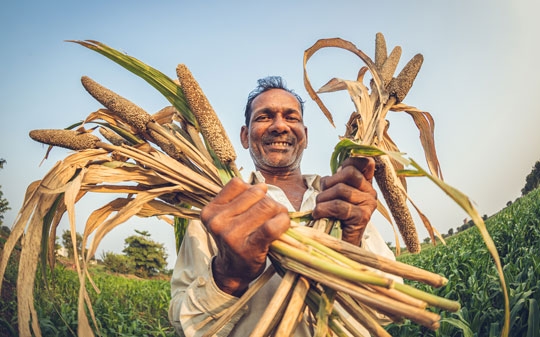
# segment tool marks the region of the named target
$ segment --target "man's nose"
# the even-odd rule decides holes
[[[270,131],[274,132],[281,133],[289,131],[289,127],[284,117],[280,115],[276,115],[271,126],[270,127]]]

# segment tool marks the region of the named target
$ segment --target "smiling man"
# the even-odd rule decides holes
[[[250,176],[248,183],[236,178],[231,180],[216,197],[201,212],[201,221],[191,221],[178,255],[171,282],[171,303],[169,311],[169,318],[179,336],[201,336],[222,314],[230,306],[235,303],[267,266],[267,256],[270,244],[288,229],[290,224],[289,212],[311,210],[313,218],[334,218],[341,221],[343,240],[366,248],[377,254],[393,258],[393,254],[369,220],[377,204],[376,193],[371,184],[375,168],[373,160],[368,158],[348,158],[335,175],[321,178],[317,175],[302,175],[300,167],[301,159],[308,142],[308,131],[303,122],[303,101],[294,91],[287,89],[281,77],[267,77],[258,81],[258,86],[248,97],[245,113],[245,122],[240,135],[243,147],[249,150],[256,169]],[[247,336],[256,325],[280,282],[280,276],[276,275],[264,285],[218,334],[218,336]],[[308,323],[304,320],[296,329],[295,336],[311,336],[312,330]]]
[[[241,130],[241,139],[243,147],[249,150],[257,170],[274,176],[276,171],[288,174],[299,169],[303,151],[307,146],[307,128],[303,123],[302,108],[297,99],[293,94],[281,89],[271,89],[255,97],[251,103],[250,120],[246,119],[246,123]]]

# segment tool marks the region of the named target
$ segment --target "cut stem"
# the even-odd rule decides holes
[[[292,336],[297,326],[301,321],[306,304],[305,299],[310,287],[308,280],[303,277],[298,277],[297,283],[295,285],[288,305],[284,313],[280,323],[274,335],[277,336]]]
[[[275,325],[282,315],[284,308],[284,304],[289,295],[291,290],[299,276],[298,274],[291,271],[287,271],[284,276],[279,286],[276,290],[267,308],[261,317],[258,323],[250,335],[250,337],[266,337],[275,326]]]
[[[319,242],[325,246],[334,250],[360,263],[378,270],[411,280],[422,282],[434,287],[440,287],[447,284],[448,280],[442,276],[417,267],[383,257],[375,254],[361,247],[359,247],[304,226],[298,226],[290,229],[291,232],[296,232]]]
[[[223,328],[226,323],[230,321],[233,316],[244,306],[245,306],[249,299],[259,291],[270,279],[275,273],[275,268],[271,265],[265,271],[249,288],[240,298],[238,301],[228,308],[224,314],[206,331],[203,337],[209,337],[213,336]]]

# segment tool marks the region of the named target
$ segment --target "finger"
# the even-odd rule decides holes
[[[321,186],[322,190],[328,189],[340,183],[344,183],[357,189],[361,188],[363,184],[370,183],[366,180],[361,172],[353,166],[344,167],[332,176],[323,177],[321,180]]]
[[[224,255],[229,256],[231,261],[239,260],[241,264],[253,266],[249,268],[259,269],[254,265],[259,265],[264,264],[271,242],[280,237],[290,226],[290,218],[286,212],[281,212],[269,219],[259,226],[250,230],[246,230],[246,228],[239,228],[242,226],[232,226],[226,236],[220,237],[219,242]]]
[[[377,204],[374,199],[368,199],[357,205],[341,200],[332,200],[320,203],[317,204],[312,213],[313,218],[317,219],[324,218],[334,218],[340,220],[343,224],[352,225],[365,225],[369,220],[373,212],[376,208]]]
[[[237,217],[238,222],[244,231],[249,232],[253,232],[259,229],[259,227],[269,227],[265,224],[269,221],[276,221],[272,218],[287,216],[286,217],[290,223],[290,217],[289,219],[287,208],[271,198],[267,196],[262,199]],[[266,229],[268,235],[272,235],[271,227]]]
[[[242,221],[250,221],[250,218],[243,220],[241,216],[253,206],[265,198],[267,198],[266,194],[267,188],[265,184],[249,185],[242,185],[245,183],[241,182],[235,182],[231,185],[227,184],[227,191],[224,192],[217,201],[215,199],[204,207],[202,208],[200,216],[203,223],[212,231],[220,232],[227,229],[228,225],[236,224]],[[224,201],[229,200],[229,202]]]
[[[255,185],[250,185],[249,188],[244,191],[240,194],[235,197],[231,202],[226,204],[227,209],[231,210],[232,214],[238,214],[243,213],[247,211],[263,200],[269,198],[266,194],[267,192],[267,184],[257,184]]]
[[[234,200],[234,199],[245,191],[254,186],[244,182],[242,179],[236,177],[231,179],[216,196],[212,201],[213,203],[220,204],[225,204],[229,203]],[[266,186],[258,186],[261,188],[265,189],[264,193],[266,193]]]
[[[341,166],[344,167],[349,166],[353,166],[358,169],[369,182],[371,182],[373,178],[375,170],[375,160],[371,157],[349,157],[343,162]]]
[[[268,248],[271,243],[272,242],[280,237],[290,226],[290,219],[287,213],[282,212],[273,217],[267,221],[249,236],[249,243],[254,245]]]
[[[342,239],[352,244],[359,245],[361,241],[366,226],[376,206],[376,202],[366,202],[361,205],[355,205],[339,200],[333,200],[317,204],[312,214],[314,219],[325,218],[334,218],[340,220],[342,231]]]
[[[350,219],[352,215],[353,211],[353,205],[347,202],[340,200],[333,199],[323,202],[318,202],[316,206],[312,212],[312,216],[314,219],[327,218],[334,218],[339,220],[346,221]]]
[[[343,183],[338,183],[338,184],[324,190],[317,195],[316,199],[317,203],[320,203],[336,199],[344,200],[351,200],[356,199],[359,203],[359,197],[354,197],[355,192],[361,193],[359,190]]]
[[[328,188],[342,181],[346,181],[350,186],[360,187],[361,181],[361,177],[371,184],[372,182],[375,170],[375,162],[373,158],[369,157],[348,157],[339,168],[336,174],[330,177],[325,177],[321,179],[321,184],[323,189]],[[359,176],[356,172],[360,172]]]
[[[366,183],[359,189],[355,188],[343,183],[339,183],[335,185],[328,189],[324,190],[317,195],[316,199],[317,203],[323,202],[335,199],[346,201],[355,204],[359,204],[363,202],[368,199],[377,199],[377,193],[375,189],[371,185]]]

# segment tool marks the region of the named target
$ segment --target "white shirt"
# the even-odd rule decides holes
[[[230,306],[239,299],[220,290],[213,280],[211,262],[217,251],[216,243],[200,221],[191,221],[188,227],[180,249],[171,280],[171,301],[169,311],[169,319],[179,336],[201,336],[220,316]],[[280,283],[281,277],[275,274],[248,302],[216,336],[246,337],[255,327]],[[375,227],[370,222],[365,229],[361,246],[376,254],[387,258],[396,259]],[[299,212],[312,210],[315,206],[316,197],[320,189],[320,177],[316,175],[303,175],[304,180],[308,188],[304,194]],[[291,212],[296,211],[282,190],[278,186],[268,185],[268,195],[285,206]],[[310,336],[307,324],[300,324],[295,332],[295,336],[302,337]],[[260,172],[253,172],[250,178],[250,182],[265,182]],[[366,336],[370,335],[364,330]]]

